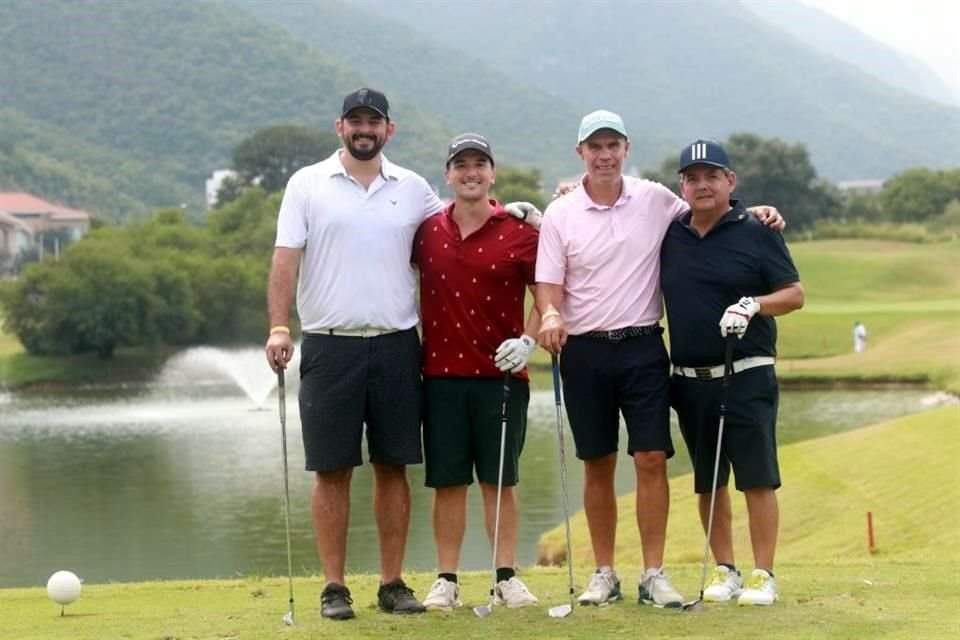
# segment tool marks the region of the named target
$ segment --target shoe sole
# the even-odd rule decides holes
[[[343,614],[329,615],[321,613],[321,617],[332,620],[347,620],[355,618],[355,612],[348,612],[350,613]]]
[[[733,593],[729,597],[725,598],[710,595],[705,593],[703,599],[706,602],[727,602],[734,599],[739,597],[739,596],[743,591],[742,589]]]
[[[433,605],[435,604],[424,605],[425,610],[429,612],[452,612],[456,608],[463,607],[462,603],[458,603],[451,606]]]
[[[623,600],[622,594],[618,594],[615,596],[613,596],[602,602],[596,602],[589,600],[577,600],[579,606],[605,606],[613,603],[619,601]]]

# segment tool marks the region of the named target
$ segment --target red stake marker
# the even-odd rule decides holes
[[[868,548],[868,549],[871,554],[876,551],[873,524],[872,512],[868,511],[866,514],[867,520]]]

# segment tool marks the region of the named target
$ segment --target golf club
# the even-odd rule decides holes
[[[562,501],[564,517],[567,555],[566,560],[568,572],[568,587],[570,602],[566,604],[551,607],[548,611],[549,616],[555,618],[564,618],[572,613],[574,601],[574,591],[572,561],[571,536],[570,531],[564,439],[563,434],[562,403],[558,358],[555,353],[552,357],[552,369],[556,411],[556,420],[558,440],[562,497]]]
[[[286,434],[286,413],[284,369],[278,365],[277,371],[278,381],[279,411],[281,430],[281,435],[283,470],[283,477],[285,497],[284,517],[285,521],[289,593],[289,610],[283,617],[283,622],[288,626],[294,626],[294,596],[292,574],[292,556],[291,552],[289,479]]]
[[[486,618],[491,614],[494,606],[497,577],[497,557],[503,476],[505,445],[508,416],[508,404],[510,392],[509,386],[511,375],[508,371],[504,374],[501,416],[501,424],[498,477],[495,522],[492,550],[492,582],[488,604],[475,607],[472,612],[479,618]]]
[[[733,351],[736,335],[731,333],[727,335],[726,340],[724,368],[719,413],[719,423],[714,466],[707,527],[704,548],[699,596],[696,600],[682,605],[680,610],[687,612],[696,612],[701,610],[703,605],[707,568],[712,532],[719,466],[728,391],[729,378],[732,374]]]

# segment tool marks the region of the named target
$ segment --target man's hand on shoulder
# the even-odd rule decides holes
[[[786,222],[776,207],[765,205],[760,206],[750,207],[747,209],[759,219],[764,225],[769,227],[776,231],[782,233],[786,226]]]
[[[536,206],[528,202],[519,201],[506,204],[505,209],[513,216],[528,223],[535,229],[539,230],[542,222],[543,215]]]

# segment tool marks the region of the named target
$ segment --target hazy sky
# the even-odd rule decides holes
[[[960,95],[960,2],[937,0],[800,0],[805,4],[814,6],[854,26],[861,31],[925,62],[942,77],[955,94]]]

